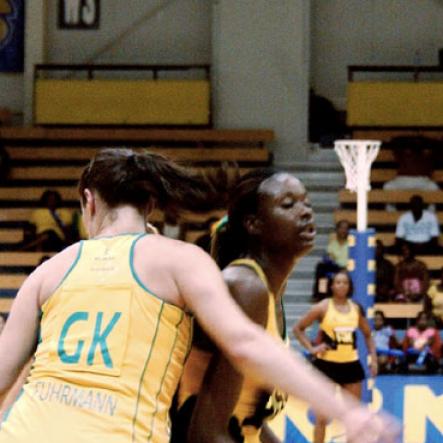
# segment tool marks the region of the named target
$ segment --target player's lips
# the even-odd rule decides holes
[[[305,241],[309,242],[313,242],[315,238],[316,234],[315,224],[312,222],[308,222],[301,231],[300,233],[300,237],[304,239]]]

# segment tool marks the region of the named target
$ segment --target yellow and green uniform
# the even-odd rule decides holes
[[[190,316],[181,309],[158,298],[142,284],[133,267],[133,248],[142,235],[124,235],[81,242],[77,258],[58,288],[42,307],[40,339],[35,355],[35,361],[21,396],[2,425],[0,433],[0,442],[23,443],[31,441],[35,443],[143,442],[164,443],[169,442],[170,430],[168,413],[190,345],[192,322]]]
[[[341,363],[353,362],[358,360],[358,352],[356,346],[356,333],[359,323],[359,307],[352,301],[348,300],[349,311],[345,313],[340,311],[336,308],[332,299],[329,299],[326,313],[320,324],[320,330],[322,334],[322,341],[328,345],[330,349],[320,355],[319,358],[330,362]]]
[[[275,417],[284,407],[287,399],[286,395],[276,390],[272,393],[266,392],[253,381],[245,377],[237,403],[234,409],[230,428],[234,438],[245,443],[260,443],[260,429],[264,421]],[[186,365],[183,377],[180,383],[178,399],[179,408],[191,397],[197,395],[211,357],[210,353],[193,347]],[[229,266],[246,266],[254,271],[266,287],[268,292],[268,317],[265,329],[270,335],[282,340],[276,316],[275,303],[275,297],[269,287],[267,279],[263,271],[256,261],[249,259],[240,259],[230,262]],[[286,330],[283,335],[286,341]]]

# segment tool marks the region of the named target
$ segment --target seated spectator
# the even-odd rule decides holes
[[[340,220],[336,225],[336,229],[334,234],[332,234],[327,247],[327,252],[330,259],[341,268],[346,268],[348,260],[348,242],[349,226],[349,222],[345,220]]]
[[[383,189],[388,190],[439,190],[438,186],[431,178],[433,171],[433,150],[429,148],[433,146],[436,142],[432,140],[421,137],[404,137],[395,139],[390,143],[393,148],[395,159],[398,165],[397,176],[393,179],[388,181],[384,184]],[[395,210],[395,205],[388,205],[388,210]]]
[[[335,231],[330,237],[327,248],[327,253],[316,267],[316,271],[313,294],[313,299],[318,301],[331,295],[328,292],[329,282],[331,277],[342,268],[346,268],[348,260],[348,244],[349,222],[345,220],[339,220],[336,225]]]
[[[425,264],[421,261],[416,259],[415,255],[409,245],[406,243],[402,245],[402,257],[395,267],[394,287],[395,289],[395,301],[417,303],[423,301],[425,295],[426,295],[429,288],[429,273]]]
[[[395,293],[394,286],[395,266],[388,260],[384,256],[385,249],[381,240],[377,240],[376,243],[375,257],[376,265],[376,294],[375,298],[377,302],[387,302],[391,300]]]
[[[408,243],[415,254],[430,254],[438,252],[439,248],[438,239],[440,233],[438,220],[435,214],[428,210],[424,209],[424,203],[422,197],[418,195],[413,195],[409,201],[410,209],[399,218],[396,228],[396,250],[400,250],[401,244]]]
[[[56,191],[50,190],[46,190],[42,195],[40,199],[40,208],[36,209],[32,212],[30,223],[34,226],[35,230],[34,238],[22,248],[25,250],[50,251],[55,252],[61,250],[71,242],[71,224],[72,216],[71,211],[65,208],[60,208],[62,201],[60,194]]]
[[[442,266],[441,271],[440,282],[432,284],[428,291],[427,296],[425,299],[425,308],[427,312],[433,316],[439,326],[443,326],[443,268]]]
[[[431,373],[436,371],[438,367],[438,363],[441,353],[441,341],[439,332],[433,325],[432,327],[427,312],[422,311],[416,316],[416,325],[407,329],[403,343],[403,350],[406,354],[409,370],[422,370]]]
[[[374,329],[372,334],[376,349],[379,371],[379,373],[389,373],[399,368],[401,362],[405,354],[401,350],[393,329],[388,325],[386,325],[386,320],[383,311],[377,310],[374,314]]]

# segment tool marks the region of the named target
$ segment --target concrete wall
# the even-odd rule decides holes
[[[21,113],[23,108],[24,80],[24,75],[21,73],[0,73],[0,107],[8,108],[17,113]]]
[[[116,0],[101,0],[101,11],[99,30],[57,30],[57,0],[48,0],[48,63],[83,63],[91,60],[96,63],[142,63],[146,64],[179,63],[189,64],[194,63],[211,63],[211,0],[132,0],[128,1]],[[110,49],[99,55],[101,49],[112,42],[116,43]],[[116,41],[121,33],[127,33],[121,41]]]
[[[309,0],[244,0],[240,2],[233,0],[218,0],[214,8],[213,58],[215,81],[215,120],[218,127],[249,128],[272,128],[278,133],[274,151],[277,163],[290,163],[306,153],[306,125],[308,81],[309,43]]]
[[[341,109],[345,109],[346,98],[347,66],[351,64],[374,64],[395,65],[420,63],[433,65],[438,63],[438,49],[443,47],[443,2],[436,0],[312,0],[312,56],[311,83],[316,92],[330,99]]]

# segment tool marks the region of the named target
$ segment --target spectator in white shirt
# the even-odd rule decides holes
[[[426,254],[432,254],[438,252],[439,247],[438,242],[439,232],[440,234],[438,219],[434,213],[424,208],[424,203],[422,197],[418,195],[413,195],[409,201],[410,209],[399,218],[396,228],[396,243],[397,249],[399,251],[402,243],[408,243],[414,253],[419,255]]]

